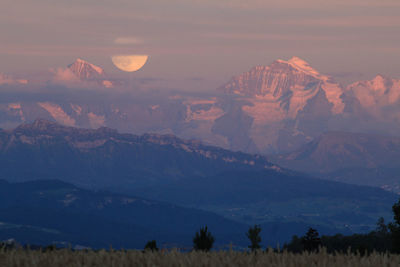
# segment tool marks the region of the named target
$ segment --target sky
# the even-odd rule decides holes
[[[146,54],[150,57],[144,68],[132,75],[136,77],[183,81],[211,81],[206,86],[214,86],[256,65],[267,65],[277,58],[288,59],[294,56],[301,57],[322,73],[334,75],[340,79],[368,79],[379,73],[400,79],[400,0],[281,0],[277,1],[263,0],[107,0],[2,0],[0,4],[0,72],[13,74],[46,72],[51,68],[64,67],[80,57],[102,67],[111,75],[127,76],[112,65],[111,56],[117,54]]]

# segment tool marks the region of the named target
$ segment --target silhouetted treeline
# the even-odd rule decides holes
[[[381,233],[374,231],[367,234],[355,234],[347,236],[341,234],[337,234],[332,236],[321,236],[320,241],[320,247],[325,247],[329,253],[338,252],[346,252],[350,249],[351,252],[356,253],[356,252],[363,253],[370,253],[374,251],[381,252],[393,252],[393,250],[391,234],[389,233],[382,235]],[[293,237],[290,243],[285,245],[284,248],[291,252],[302,252],[306,250],[309,250],[306,246],[304,242],[304,237],[293,236]]]
[[[386,225],[383,218],[379,218],[376,229],[366,234],[356,234],[345,236],[341,234],[337,234],[332,236],[323,236],[319,237],[317,230],[310,228],[306,235],[301,237],[293,236],[291,242],[284,245],[284,249],[293,252],[313,251],[317,250],[321,247],[324,247],[329,253],[338,252],[345,252],[350,251],[354,253],[358,252],[362,254],[375,252],[385,252],[400,253],[400,200],[393,205],[392,209],[394,216],[394,221]]]

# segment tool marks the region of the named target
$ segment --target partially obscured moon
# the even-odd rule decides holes
[[[126,72],[132,72],[136,71],[140,69],[144,66],[147,61],[148,57],[148,55],[114,55],[116,56],[112,56],[112,61],[115,66],[119,69]]]

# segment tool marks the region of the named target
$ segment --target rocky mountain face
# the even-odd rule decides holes
[[[215,95],[202,95],[174,93],[158,94],[151,92],[118,98],[114,96],[112,101],[108,96],[97,97],[90,100],[83,100],[67,96],[59,99],[43,96],[39,100],[25,101],[0,101],[0,127],[11,128],[23,122],[31,122],[38,118],[56,121],[64,125],[91,128],[106,126],[125,132],[140,134],[149,132],[174,134],[182,138],[202,140],[204,143],[229,149],[262,154],[279,153],[292,151],[318,137],[321,133],[331,131],[344,131],[396,135],[400,130],[400,81],[379,76],[370,81],[362,81],[354,83],[345,88],[326,75],[320,73],[303,60],[297,57],[286,60],[277,60],[267,66],[258,66],[233,78],[218,89]],[[104,75],[102,69],[82,60],[78,60],[68,68],[78,77],[91,80]],[[106,80],[100,78],[101,83]]]
[[[285,167],[315,175],[322,178],[344,182],[363,185],[378,186],[387,190],[396,192],[400,192],[400,137],[394,137],[366,134],[339,132],[329,132],[323,134],[319,137],[295,151],[287,154],[269,157],[272,161]]]

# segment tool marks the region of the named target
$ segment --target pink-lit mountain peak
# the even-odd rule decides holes
[[[79,78],[84,80],[85,79],[90,79],[98,77],[104,76],[104,70],[100,67],[93,64],[80,58],[78,58],[75,62],[69,65],[68,68]]]
[[[321,82],[327,82],[330,78],[327,76],[321,75],[318,71],[311,67],[309,63],[298,57],[292,57],[291,59],[287,60],[278,59],[268,66],[257,66],[248,71],[234,77],[226,84],[222,88],[223,91],[237,94],[250,95],[266,95],[271,94],[275,97],[278,98],[290,91],[297,90],[301,88],[309,88],[309,84],[315,85]]]
[[[329,77],[321,74],[316,70],[306,61],[294,55],[291,59],[287,60],[278,59],[276,62],[283,64],[286,64],[290,66],[296,70],[307,75],[309,75],[315,78],[325,80],[325,81],[329,79]]]

